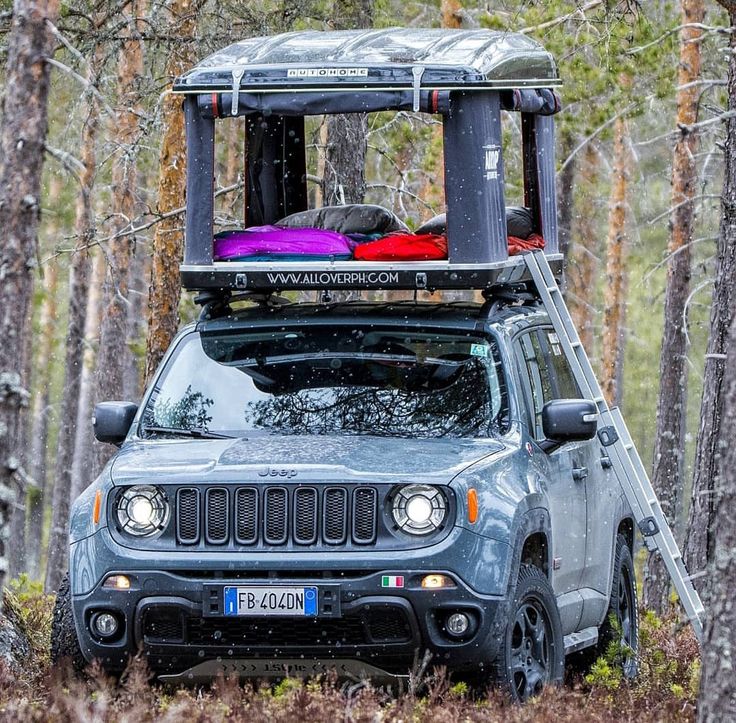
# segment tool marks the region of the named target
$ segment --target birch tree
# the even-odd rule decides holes
[[[59,0],[15,0],[12,24],[8,40],[5,85],[0,126],[0,280],[0,367],[0,590],[4,587],[7,568],[7,539],[9,518],[16,488],[24,489],[27,476],[20,466],[18,457],[22,431],[21,415],[30,395],[24,385],[22,347],[28,331],[28,320],[32,294],[40,207],[41,177],[47,128],[47,112],[49,81],[49,67],[46,61],[54,47],[48,23],[56,20],[59,8]]]

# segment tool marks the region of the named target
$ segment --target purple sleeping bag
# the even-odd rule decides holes
[[[312,228],[285,228],[274,226],[261,226],[241,230],[221,232],[214,237],[214,257],[215,261],[230,260],[259,260],[277,259],[281,260],[318,259],[351,259],[355,242],[346,236],[334,231]]]

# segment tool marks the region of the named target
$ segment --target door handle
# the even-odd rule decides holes
[[[581,481],[586,479],[589,473],[588,468],[586,467],[581,467],[577,468],[573,468],[572,473],[573,479],[576,481]]]

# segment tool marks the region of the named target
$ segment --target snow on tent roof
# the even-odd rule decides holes
[[[560,84],[554,59],[540,44],[522,34],[487,30],[393,29],[324,32],[318,31],[301,31],[266,37],[250,38],[233,44],[210,56],[175,81],[174,91],[184,93],[231,90],[235,86],[253,91],[342,90],[349,88],[361,88],[366,90],[411,88],[420,83],[423,88],[447,89],[466,88],[509,88],[530,87],[547,88]]]

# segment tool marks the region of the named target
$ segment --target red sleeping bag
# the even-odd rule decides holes
[[[358,245],[354,251],[354,259],[366,261],[407,261],[446,260],[448,256],[447,240],[445,236],[433,234],[402,234],[388,235],[376,240]],[[527,251],[544,248],[544,240],[539,234],[532,234],[526,239],[510,236],[508,238],[509,255],[515,255]]]
[[[512,236],[508,236],[508,243],[509,255],[516,255],[526,251],[536,250],[544,248],[545,244],[543,237],[533,232],[528,238],[524,239]]]
[[[354,259],[366,261],[401,261],[440,260],[447,259],[447,240],[444,236],[432,234],[424,234],[418,235],[407,233],[393,234],[357,246],[354,251]]]

